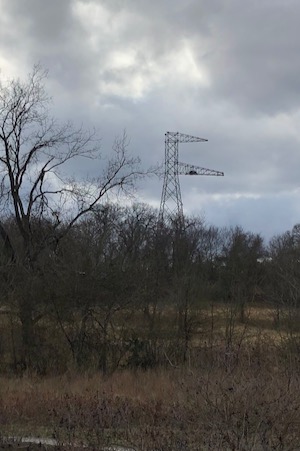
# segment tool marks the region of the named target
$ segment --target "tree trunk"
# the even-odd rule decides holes
[[[21,360],[23,365],[25,369],[33,367],[35,358],[35,335],[34,330],[33,311],[30,300],[25,297],[20,302],[20,318],[22,330],[21,332],[22,338],[22,356]]]

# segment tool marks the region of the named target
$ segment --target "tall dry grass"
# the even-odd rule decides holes
[[[205,359],[194,367],[139,371],[122,370],[108,377],[97,374],[75,374],[69,373],[59,377],[40,378],[26,375],[21,378],[0,378],[0,427],[3,434],[45,434],[56,438],[61,443],[70,443],[71,448],[83,444],[93,449],[100,449],[109,444],[120,443],[128,445],[138,450],[174,451],[185,450],[295,450],[300,448],[300,371],[296,356],[289,353],[289,348],[270,347],[260,341],[256,345],[252,343],[242,348],[232,348],[229,354],[221,348]]]
[[[187,343],[171,329],[173,323],[164,323],[164,334],[155,340],[151,339],[141,330],[124,355],[122,370],[118,369],[106,376],[92,369],[83,373],[67,365],[64,375],[41,377],[37,374],[22,372],[22,377],[0,377],[0,436],[39,435],[56,438],[59,443],[69,443],[71,449],[82,445],[91,449],[100,449],[113,443],[127,445],[137,450],[150,451],[238,450],[243,451],[300,450],[300,333],[284,321],[280,329],[274,327],[272,310],[253,308],[249,309],[247,321],[242,323],[237,320],[237,310],[228,305],[201,311],[185,352],[187,358],[182,366],[182,349]],[[148,360],[150,350],[154,357],[155,368],[142,371],[139,365]],[[129,369],[129,363],[137,365]]]

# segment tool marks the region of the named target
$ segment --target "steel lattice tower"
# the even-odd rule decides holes
[[[176,218],[183,221],[183,206],[180,187],[179,175],[196,175],[219,176],[224,176],[223,172],[204,168],[184,163],[180,163],[178,160],[179,143],[200,142],[204,142],[208,141],[205,139],[177,132],[166,132],[165,137],[165,163],[164,180],[160,207],[159,218],[160,221],[169,221]]]

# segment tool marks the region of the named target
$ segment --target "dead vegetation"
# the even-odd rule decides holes
[[[99,450],[113,444],[122,444],[140,451],[213,450],[298,450],[300,441],[300,368],[298,355],[288,341],[272,341],[268,335],[259,334],[251,340],[237,340],[238,335],[234,335],[230,348],[225,346],[206,346],[193,351],[193,360],[185,365],[144,370],[138,369],[119,370],[108,376],[93,372],[83,374],[68,372],[61,376],[41,378],[35,375],[24,374],[22,378],[0,378],[0,430],[3,435],[37,435],[55,438],[60,445],[68,443],[71,449],[83,446]]]

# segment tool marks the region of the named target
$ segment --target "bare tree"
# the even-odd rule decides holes
[[[103,200],[107,201],[107,194],[123,192],[130,193],[136,180],[145,174],[139,169],[139,159],[130,157],[127,151],[128,141],[125,134],[114,142],[111,158],[106,161],[105,167],[100,177],[81,180],[65,176],[64,171],[69,162],[77,158],[101,159],[99,151],[100,141],[97,137],[95,131],[87,131],[82,128],[77,129],[70,123],[60,125],[50,116],[49,107],[51,102],[46,92],[44,84],[47,73],[40,66],[36,66],[25,82],[16,79],[0,85],[0,206],[2,214],[13,218],[18,235],[17,244],[12,242],[3,222],[0,225],[1,236],[15,266],[15,272],[22,272],[27,281],[28,291],[19,294],[18,305],[22,327],[24,354],[28,363],[30,359],[30,350],[35,342],[33,330],[35,321],[31,294],[32,290],[31,281],[38,275],[40,254],[50,247],[53,251],[60,241],[81,218]]]
[[[276,308],[276,324],[279,325],[280,318],[285,320],[290,336],[298,335],[299,327],[300,285],[299,281],[300,275],[300,225],[296,224],[292,230],[272,238],[269,245],[269,250],[270,260],[267,264],[269,280],[268,292],[270,299]]]
[[[224,265],[222,269],[221,277],[223,286],[223,293],[232,304],[238,307],[240,319],[241,322],[245,322],[247,316],[245,316],[247,304],[254,299],[256,291],[261,282],[263,276],[262,272],[263,268],[259,263],[259,258],[263,257],[265,252],[262,237],[258,234],[254,234],[250,232],[245,232],[241,227],[235,227],[228,230],[224,230],[223,261]]]

